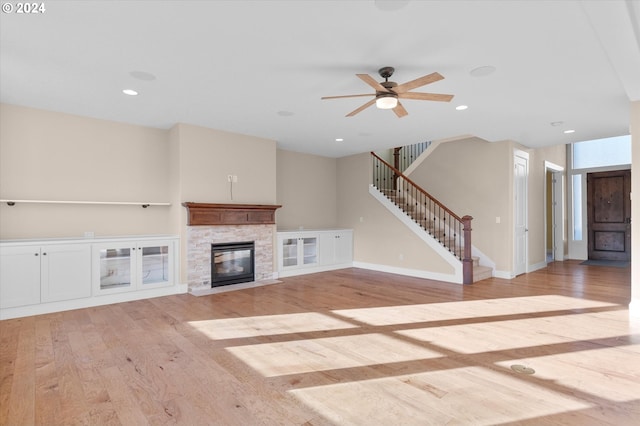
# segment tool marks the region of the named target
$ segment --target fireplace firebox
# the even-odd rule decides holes
[[[255,242],[239,242],[231,243],[211,244],[211,288],[216,287],[240,283],[251,282],[255,280],[254,272],[255,266]]]

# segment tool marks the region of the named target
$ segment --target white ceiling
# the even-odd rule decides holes
[[[473,135],[492,141],[511,139],[531,148],[629,134],[629,101],[640,101],[640,1],[610,0],[586,1],[373,1],[237,1],[47,1],[42,14],[0,13],[0,93],[2,102],[166,129],[181,122],[276,140],[282,149],[335,157],[430,140]],[[446,79],[413,91],[455,94],[452,103],[404,100],[409,115],[399,120],[393,112],[371,107],[350,119],[344,116],[369,98],[319,100],[323,96],[374,92],[354,75],[366,72],[380,81],[377,70],[384,65],[397,68],[392,80],[401,83],[437,71]],[[470,70],[487,64],[497,69],[487,77],[471,77]],[[156,80],[135,79],[131,72],[151,73]],[[125,87],[140,91],[136,98],[121,94]],[[470,106],[465,112],[454,110],[460,103]],[[566,129],[576,129],[574,134],[563,134]]]

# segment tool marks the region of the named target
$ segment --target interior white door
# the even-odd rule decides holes
[[[528,166],[528,153],[521,151],[516,151],[514,155],[514,275],[519,275],[527,271],[527,261],[528,257],[527,250],[528,241],[527,200]]]

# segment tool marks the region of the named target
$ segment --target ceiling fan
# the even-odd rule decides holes
[[[399,118],[406,116],[408,113],[399,101],[399,98],[408,99],[450,102],[454,95],[414,92],[410,92],[410,90],[444,79],[444,77],[436,72],[399,85],[397,83],[387,80],[394,74],[395,68],[387,66],[379,69],[379,75],[386,80],[379,83],[374,78],[367,74],[357,74],[355,75],[377,91],[373,94],[363,94],[321,97],[321,99],[332,99],[371,96],[376,97],[345,116],[350,118],[374,104],[380,109],[392,109]]]

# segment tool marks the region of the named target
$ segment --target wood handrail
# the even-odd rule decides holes
[[[371,152],[372,155],[392,170],[396,175],[401,177],[413,186],[420,192],[435,202],[438,206],[444,210],[453,217],[460,222],[463,222],[462,218],[461,218],[453,212],[433,196],[427,192],[397,169],[378,156],[375,152]]]

